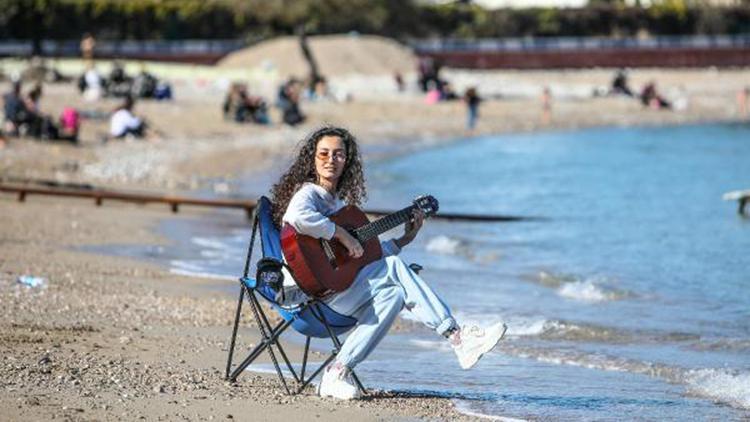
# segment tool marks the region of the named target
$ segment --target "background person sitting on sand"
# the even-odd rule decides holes
[[[126,73],[123,63],[117,61],[113,63],[108,80],[106,83],[108,94],[115,97],[124,97],[131,96],[133,79]]]
[[[105,82],[93,63],[94,62],[87,63],[87,68],[84,74],[79,79],[78,86],[79,90],[87,101],[94,101],[98,100],[103,96],[105,89]]]
[[[640,98],[643,105],[655,109],[669,109],[672,107],[670,102],[669,102],[659,94],[656,88],[656,83],[653,81],[651,81],[645,85],[641,93]]]
[[[233,83],[226,97],[222,108],[225,119],[230,119],[238,123],[251,122],[262,124],[270,124],[270,120],[266,102],[262,97],[248,95],[245,84]]]
[[[65,107],[60,116],[60,124],[58,138],[62,140],[67,140],[77,144],[78,138],[80,127],[80,115],[76,109],[72,107]]]
[[[58,130],[51,118],[43,113],[40,106],[40,103],[43,92],[42,85],[37,84],[30,90],[24,99],[25,107],[28,113],[27,119],[29,126],[28,134],[36,138],[53,139],[57,139],[58,135]]]
[[[277,100],[277,106],[281,110],[283,122],[291,126],[294,126],[305,121],[306,117],[302,113],[299,106],[301,86],[301,84],[296,78],[291,78],[280,87]]]
[[[42,90],[42,85],[38,84],[32,87],[24,98],[24,102],[27,110],[31,113],[38,115],[42,114],[41,113],[40,106],[40,102],[43,91]]]
[[[4,106],[4,130],[8,135],[17,136],[20,134],[23,126],[28,124],[30,115],[21,94],[22,85],[20,81],[13,83],[11,92],[8,93],[3,96]]]
[[[134,115],[132,111],[134,106],[134,101],[132,97],[128,96],[124,100],[122,104],[112,115],[110,121],[110,135],[114,138],[122,138],[129,136],[140,138],[144,137],[145,135],[146,124],[142,119]]]
[[[623,95],[633,97],[635,92],[629,87],[627,71],[623,69],[619,69],[616,73],[612,81],[610,92],[611,95]]]

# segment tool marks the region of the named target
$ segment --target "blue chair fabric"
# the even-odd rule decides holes
[[[244,274],[240,279],[241,287],[237,311],[235,319],[225,377],[233,382],[241,372],[265,350],[269,352],[278,374],[288,393],[291,394],[279,366],[273,350],[274,345],[286,363],[288,368],[299,385],[297,392],[301,391],[335,356],[341,346],[337,336],[350,330],[356,326],[357,320],[351,317],[337,313],[320,300],[313,299],[293,307],[283,307],[275,299],[277,293],[270,285],[260,282],[249,276],[249,269],[252,258],[254,240],[257,229],[260,239],[263,258],[274,258],[281,261],[283,258],[279,231],[273,222],[272,213],[272,204],[268,198],[262,196],[258,201],[254,212],[253,227]],[[242,304],[246,293],[263,338],[246,359],[231,372],[233,355],[241,313]],[[295,330],[306,337],[306,343],[301,374],[297,375],[278,340],[278,336],[290,326]],[[335,349],[321,366],[306,380],[304,375],[311,338],[331,338]],[[281,317],[283,321],[272,327],[257,300],[256,294],[266,300]],[[364,389],[355,374],[355,380],[364,393]]]
[[[266,284],[257,287],[260,294],[273,305],[275,309],[285,320],[289,320],[296,331],[304,335],[316,338],[324,338],[329,336],[325,325],[310,307],[298,306],[290,309],[282,307],[275,301],[276,291]],[[283,260],[279,231],[273,222],[271,202],[265,197],[260,197],[257,207],[259,231],[263,256]],[[323,302],[319,302],[318,307],[336,335],[340,335],[352,329],[358,321],[351,317],[337,313]]]

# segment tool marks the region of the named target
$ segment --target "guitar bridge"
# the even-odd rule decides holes
[[[325,255],[332,267],[335,269],[338,267],[336,260],[336,258],[332,248],[330,244],[327,240],[321,239],[321,244]]]

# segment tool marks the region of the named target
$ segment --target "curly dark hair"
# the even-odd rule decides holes
[[[317,174],[315,168],[315,155],[318,142],[326,136],[332,136],[339,137],[344,143],[346,155],[345,165],[337,187],[336,197],[351,205],[360,205],[367,197],[360,153],[357,146],[356,139],[348,130],[340,127],[324,126],[309,134],[298,146],[299,151],[296,159],[289,169],[271,189],[273,208],[273,221],[280,227],[282,222],[282,218],[292,197],[305,182],[317,183]]]

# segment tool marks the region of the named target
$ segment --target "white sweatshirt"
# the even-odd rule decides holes
[[[291,225],[298,232],[315,238],[332,239],[335,232],[336,225],[328,217],[344,207],[344,202],[331,194],[324,188],[316,184],[307,182],[294,194],[282,218],[283,222]],[[395,241],[393,239],[381,243],[383,256],[396,255],[400,252],[400,248],[396,245]],[[295,285],[291,275],[285,271],[284,285]]]
[[[313,183],[307,182],[293,195],[283,217],[282,221],[291,225],[298,232],[315,238],[332,239],[335,232],[335,224],[328,217],[344,207],[344,202],[331,194],[323,187]]]

